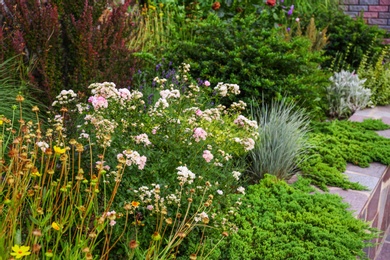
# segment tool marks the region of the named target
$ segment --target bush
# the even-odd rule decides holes
[[[338,71],[342,69],[349,70],[356,70],[358,67],[365,53],[371,49],[376,53],[380,52],[384,46],[383,42],[387,35],[386,31],[375,26],[368,25],[366,23],[361,15],[355,18],[352,18],[341,11],[337,12],[328,12],[325,17],[323,16],[316,17],[316,21],[321,29],[327,25],[329,37],[329,43],[325,49],[325,55],[333,58],[333,61],[329,60],[323,63],[323,67],[329,67],[334,71]]]
[[[195,29],[197,36],[193,41],[184,41],[176,44],[167,52],[166,59],[176,64],[183,61],[191,65],[191,75],[195,78],[208,78],[212,84],[216,84],[220,81],[240,84],[242,93],[238,96],[248,102],[252,97],[257,98],[262,97],[267,103],[274,99],[280,99],[283,95],[289,100],[293,100],[315,112],[321,113],[325,88],[324,86],[327,76],[319,67],[319,63],[324,60],[320,52],[311,52],[311,41],[303,37],[295,37],[289,41],[285,41],[285,36],[276,29],[270,30],[263,30],[262,21],[257,19],[253,16],[248,16],[244,18],[237,18],[228,23],[220,20],[214,16],[211,16]]]
[[[288,185],[272,176],[267,175],[260,183],[249,187],[241,206],[242,208],[236,217],[238,225],[238,231],[230,236],[228,241],[229,245],[222,250],[220,259],[342,259],[356,259],[357,257],[366,258],[363,249],[369,245],[366,241],[373,238],[375,234],[368,224],[358,219],[354,218],[351,212],[347,210],[348,204],[342,202],[342,198],[336,195],[318,193],[310,194]]]
[[[275,102],[268,106],[263,104],[261,108],[253,108],[252,114],[258,123],[259,127],[259,137],[254,149],[249,152],[250,163],[248,171],[256,181],[263,178],[267,173],[275,176],[280,179],[286,179],[296,172],[302,153],[305,153],[309,146],[307,139],[308,127],[309,121],[303,110],[297,109],[295,105],[282,100],[282,102]]]
[[[30,80],[34,87],[41,90],[40,99],[51,105],[59,90],[72,88],[76,92],[85,92],[85,87],[96,81],[111,80],[122,86],[129,86],[131,75],[134,70],[135,59],[131,55],[133,51],[128,49],[127,44],[131,39],[133,29],[135,25],[128,14],[127,9],[131,1],[127,0],[124,5],[114,6],[110,9],[106,9],[106,1],[86,1],[82,0],[70,1],[36,1],[5,0],[0,7],[0,13],[2,17],[0,34],[1,52],[1,59],[6,59],[15,55],[22,55],[26,64],[35,64],[30,74]]]
[[[374,105],[386,105],[390,104],[390,65],[386,60],[389,54],[389,48],[385,47],[379,55],[374,55],[370,51],[364,55],[357,71],[357,74],[362,78],[368,79],[364,83],[364,87],[370,89],[372,94],[370,99]]]
[[[213,88],[207,81],[196,84],[189,75],[189,66],[184,64],[178,69],[171,69],[164,71],[159,65],[156,74],[142,85],[142,91],[116,88],[114,83],[96,83],[89,85],[92,93],[88,104],[77,103],[77,112],[80,112],[80,121],[78,131],[78,138],[89,140],[95,145],[91,148],[94,153],[106,155],[104,162],[97,162],[98,166],[105,169],[104,181],[108,183],[106,192],[111,193],[116,181],[120,178],[121,186],[114,204],[122,206],[129,197],[138,197],[143,189],[151,190],[157,185],[167,190],[167,196],[178,198],[179,194],[181,179],[197,177],[193,179],[191,203],[203,205],[205,197],[197,191],[205,192],[205,186],[212,196],[218,196],[218,203],[212,211],[209,207],[205,212],[209,215],[218,214],[231,206],[223,194],[238,193],[243,192],[240,176],[244,169],[245,154],[254,147],[257,129],[257,123],[248,119],[240,114],[247,104],[242,102],[234,103],[228,108],[220,104],[220,100],[239,93],[239,85],[222,83]],[[149,243],[149,238],[156,220],[146,208],[150,204],[155,206],[150,198],[139,198],[142,206],[137,212],[141,213],[146,227],[135,226],[136,232],[129,235],[129,240],[138,239],[142,247]],[[118,161],[129,166],[124,175],[118,177],[113,167]],[[177,211],[185,216],[188,202],[181,202]],[[69,98],[60,96],[58,101],[59,109],[64,104]],[[197,209],[190,208],[189,215],[198,214]],[[174,218],[175,212],[170,210],[168,216]],[[173,207],[179,203],[170,199]],[[198,228],[196,232],[203,233],[202,229]],[[182,178],[177,172],[184,172]],[[213,90],[217,94],[211,97]],[[212,228],[209,232],[218,232]],[[72,122],[76,116],[71,116]],[[137,239],[136,234],[141,234]]]
[[[363,87],[364,82],[365,83],[366,79],[360,80],[357,74],[342,70],[342,71],[338,73],[334,73],[330,80],[332,84],[327,88],[327,97],[329,105],[329,113],[331,117],[345,118],[351,115],[357,110],[365,108],[369,103],[371,95],[371,90]]]

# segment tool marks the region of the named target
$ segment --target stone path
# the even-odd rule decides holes
[[[383,231],[383,236],[375,241],[377,246],[366,250],[368,256],[373,260],[390,260],[390,167],[377,163],[373,163],[367,168],[361,168],[348,163],[345,174],[351,181],[360,183],[366,186],[369,190],[365,191],[344,190],[334,187],[329,187],[330,193],[338,194],[343,197],[344,201],[350,204],[350,208],[356,217],[363,219],[371,223],[371,225]],[[390,106],[382,106],[363,110],[355,112],[349,120],[362,122],[365,118],[381,119],[385,123],[390,125]],[[390,139],[390,130],[376,132],[380,135]]]

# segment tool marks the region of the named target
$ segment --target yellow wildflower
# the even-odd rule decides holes
[[[51,225],[53,229],[57,230],[58,232],[61,228],[61,227],[58,223],[54,222],[51,224]]]
[[[56,155],[60,155],[65,153],[66,149],[65,148],[57,147],[59,146],[54,146],[54,151]]]
[[[12,247],[12,250],[15,251],[11,253],[11,255],[16,257],[16,259],[23,258],[21,257],[29,255],[32,253],[28,251],[30,250],[30,247],[28,246],[22,246],[16,245]]]

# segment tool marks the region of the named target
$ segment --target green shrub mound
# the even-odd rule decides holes
[[[312,183],[322,189],[327,190],[327,186],[336,186],[345,189],[356,189],[361,190],[365,188],[357,183],[350,182],[343,173],[346,169],[347,163],[352,163],[361,167],[368,167],[371,162],[379,162],[386,165],[390,165],[390,140],[380,136],[373,131],[380,130],[389,129],[390,127],[379,120],[369,119],[362,122],[340,121],[336,120],[331,122],[312,122],[312,131],[309,138],[313,147],[305,154],[306,158],[299,167],[304,176],[310,179]]]
[[[213,87],[219,82],[228,82],[239,84],[241,92],[239,97],[245,101],[249,101],[253,97],[257,98],[261,96],[264,101],[269,102],[273,99],[279,99],[283,96],[290,100],[294,100],[316,112],[322,109],[321,101],[324,96],[325,87],[328,82],[328,74],[321,70],[319,64],[324,61],[321,52],[310,52],[312,42],[304,37],[294,37],[290,41],[286,40],[282,30],[265,30],[262,24],[263,21],[253,16],[248,16],[244,18],[235,18],[228,22],[222,21],[210,15],[206,21],[191,29],[196,33],[196,38],[176,43],[166,55],[166,60],[179,64],[183,61],[191,65],[191,75],[195,78],[209,79]]]
[[[347,209],[348,205],[343,203],[338,195],[316,193],[311,194],[290,186],[283,181],[279,181],[275,177],[268,175],[259,184],[249,187],[245,199],[242,204],[242,209],[237,217],[238,231],[230,236],[230,246],[223,251],[224,256],[219,259],[270,259],[274,260],[281,259],[354,259],[358,256],[364,258],[365,254],[363,248],[369,245],[365,241],[373,238],[374,234],[367,224],[360,220],[354,218],[352,214]]]

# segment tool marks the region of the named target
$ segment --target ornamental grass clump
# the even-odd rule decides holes
[[[261,107],[256,107],[252,108],[252,115],[257,121],[259,125],[258,131],[259,137],[254,149],[250,151],[249,155],[250,163],[248,171],[256,181],[263,178],[266,173],[274,175],[280,179],[286,179],[296,172],[300,161],[301,156],[309,146],[307,139],[307,134],[309,130],[309,120],[304,111],[298,108],[293,104],[283,100],[280,102],[275,102],[270,105],[264,105]]]

